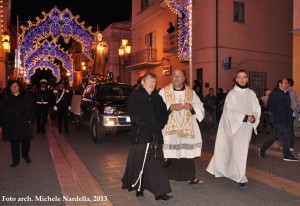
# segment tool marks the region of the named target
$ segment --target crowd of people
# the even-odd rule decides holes
[[[172,74],[172,79],[170,83],[158,91],[156,88],[157,78],[154,73],[146,73],[134,86],[128,102],[128,108],[131,121],[131,141],[124,175],[122,179],[122,188],[130,191],[135,190],[137,198],[143,196],[145,189],[153,193],[156,200],[168,200],[172,198],[169,180],[180,181],[185,181],[189,184],[203,184],[202,180],[196,175],[195,158],[200,157],[202,149],[202,140],[200,123],[204,121],[205,127],[217,132],[213,156],[206,170],[216,177],[226,177],[238,183],[241,188],[247,188],[246,167],[249,145],[253,132],[267,132],[270,136],[260,149],[258,154],[261,158],[265,157],[267,151],[275,141],[281,140],[283,144],[283,161],[299,161],[293,154],[295,142],[294,121],[297,117],[297,95],[293,88],[293,79],[279,79],[278,84],[274,90],[265,90],[264,96],[258,99],[254,91],[249,88],[248,79],[248,74],[245,70],[241,70],[236,73],[235,84],[229,92],[225,92],[219,87],[215,95],[215,89],[210,87],[208,95],[203,96],[200,82],[195,80],[192,88],[185,84],[185,77],[183,71],[175,70]],[[70,91],[62,81],[52,91],[47,88],[47,80],[41,79],[39,88],[26,92],[17,80],[10,81],[6,90],[1,92],[0,111],[0,133],[4,139],[11,142],[12,163],[9,167],[15,167],[20,163],[20,156],[28,163],[32,162],[29,156],[30,142],[33,137],[33,123],[36,122],[36,133],[46,133],[47,118],[49,111],[56,113],[58,125],[58,132],[68,133],[68,116],[74,91]]]
[[[35,125],[36,123],[36,133],[46,133],[46,125],[49,111],[55,111],[57,118],[59,131],[61,134],[63,125],[66,133],[68,133],[68,116],[70,108],[72,96],[72,92],[65,88],[65,84],[62,80],[56,85],[57,87],[50,90],[47,86],[47,79],[40,79],[40,87],[36,88],[34,87],[25,89],[24,85],[19,80],[13,80],[8,83],[7,88],[1,91],[0,100],[0,136],[5,140],[10,141],[11,145],[12,163],[9,167],[17,167],[20,161],[20,155],[24,159],[27,164],[32,163],[29,155],[31,139],[33,139]]]
[[[167,193],[171,192],[169,180],[180,181],[185,181],[189,184],[203,184],[202,180],[196,176],[195,158],[201,156],[202,140],[199,123],[205,121],[205,127],[212,131],[217,130],[214,153],[212,158],[206,170],[216,177],[226,177],[238,183],[240,188],[247,188],[246,167],[249,145],[253,133],[257,134],[257,128],[265,128],[271,137],[264,143],[259,152],[259,156],[263,159],[266,151],[275,140],[282,139],[283,143],[283,161],[299,161],[293,154],[293,122],[297,112],[293,106],[296,100],[295,93],[291,92],[293,83],[290,79],[283,79],[279,81],[277,86],[273,91],[267,90],[262,98],[258,99],[254,91],[249,88],[247,71],[241,70],[236,73],[235,84],[229,92],[225,92],[220,87],[215,96],[214,89],[210,87],[208,95],[203,96],[200,82],[195,80],[192,88],[186,85],[184,74],[181,70],[175,70],[172,75],[172,82],[157,92],[155,88],[157,77],[151,73],[145,74],[135,87],[129,101],[129,112],[132,122],[131,143],[124,175],[122,188],[130,191],[135,190],[137,197],[144,196],[143,190],[148,190],[154,194],[156,200],[168,200],[173,197]]]

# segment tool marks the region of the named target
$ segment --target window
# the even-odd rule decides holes
[[[148,7],[150,2],[149,1],[151,0],[141,0],[141,10],[142,10]]]
[[[148,34],[145,37],[145,46],[146,48],[145,61],[149,61],[152,62],[156,60],[156,54],[155,49],[156,47],[155,32],[152,32]]]
[[[236,2],[234,2],[234,9],[233,13],[234,12],[233,16],[234,22],[239,22],[244,23],[245,21],[245,7],[244,3]]]
[[[76,42],[76,50],[75,48],[76,52],[75,50],[76,53],[81,53],[82,51],[81,44],[80,44]]]
[[[154,48],[156,47],[155,42],[155,32],[152,32],[150,33],[145,36],[145,44],[146,48]]]
[[[263,96],[264,95],[264,91],[266,88],[267,73],[265,72],[249,72],[249,85],[251,89],[255,92],[258,97],[259,98]]]

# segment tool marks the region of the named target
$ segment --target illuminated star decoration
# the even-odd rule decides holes
[[[179,33],[178,31],[179,38],[178,45],[179,51],[178,55],[180,60],[183,61],[188,61],[191,59],[192,39],[192,0],[163,0],[174,13],[178,14],[179,18],[178,25],[179,23]]]
[[[36,63],[40,58],[47,59],[52,59],[52,63],[53,62],[55,58],[56,58],[62,62],[62,67],[63,67],[68,71],[70,72],[70,82],[73,82],[73,61],[70,55],[66,52],[65,52],[57,46],[55,42],[49,42],[46,39],[40,47],[35,49],[30,52],[26,56],[24,60],[24,65],[26,69],[27,67],[27,72],[28,76],[25,78],[30,78],[30,76],[34,74],[35,67],[31,65],[36,65]],[[56,78],[58,78],[58,77],[57,73],[53,73]]]

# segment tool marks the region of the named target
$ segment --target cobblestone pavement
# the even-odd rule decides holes
[[[32,160],[32,164],[27,164],[22,160],[16,168],[10,168],[11,159],[9,143],[0,140],[0,205],[111,205],[229,205],[278,205],[300,205],[300,167],[299,162],[283,162],[280,148],[269,150],[264,160],[258,157],[258,148],[269,135],[260,134],[255,138],[255,142],[250,145],[247,167],[247,174],[249,181],[247,189],[240,189],[236,183],[226,178],[215,178],[205,171],[212,154],[214,146],[215,133],[202,130],[203,142],[203,152],[201,157],[196,159],[197,176],[205,183],[200,185],[189,185],[185,182],[170,181],[174,198],[168,201],[156,201],[151,193],[146,191],[144,197],[137,198],[134,192],[129,192],[121,189],[121,179],[123,175],[129,147],[129,133],[114,135],[110,135],[105,144],[93,144],[88,127],[82,127],[76,132],[74,125],[70,125],[71,129],[70,134],[58,134],[55,125],[52,121],[48,126],[47,134],[37,134],[32,142],[30,156]],[[300,139],[296,140],[295,154],[300,153]],[[63,201],[62,197],[70,197],[71,201]],[[88,197],[92,201],[85,201]]]

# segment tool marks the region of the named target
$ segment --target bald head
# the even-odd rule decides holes
[[[172,76],[172,81],[173,87],[175,87],[177,89],[181,89],[183,86],[185,79],[185,78],[184,74],[182,70],[174,70]]]
[[[178,75],[179,74],[184,76],[184,74],[182,70],[177,69],[173,71],[173,75]]]

